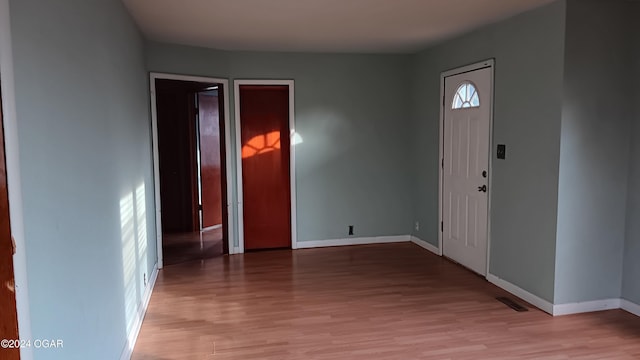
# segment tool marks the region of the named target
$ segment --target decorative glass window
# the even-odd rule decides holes
[[[463,82],[458,88],[454,97],[452,105],[452,109],[459,109],[479,107],[480,105],[479,96],[477,92],[476,88],[473,83],[469,82]]]

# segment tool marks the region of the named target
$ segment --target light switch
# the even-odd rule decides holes
[[[497,158],[500,159],[506,159],[506,145],[502,144],[498,144],[500,145],[497,145]]]

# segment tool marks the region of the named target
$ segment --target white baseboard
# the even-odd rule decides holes
[[[640,317],[640,305],[635,304],[623,299],[608,299],[555,305],[517,286],[495,276],[489,273],[487,280],[497,286],[520,298],[542,310],[554,316],[558,316],[599,311],[607,310],[620,309],[620,308]]]
[[[439,248],[427,242],[422,240],[419,238],[415,236],[410,236],[410,241],[419,246],[437,255],[441,255]]]
[[[375,244],[389,243],[408,242],[410,241],[410,235],[400,235],[398,236],[391,236],[369,237],[335,239],[311,241],[297,241],[297,249],[314,248],[324,247],[356,245]]]
[[[640,316],[640,305],[634,303],[624,299],[620,299],[620,308],[628,312],[637,316]]]
[[[497,276],[490,274],[487,275],[487,280],[493,284],[505,290],[514,295],[535,306],[543,311],[553,315],[554,308],[553,304],[517,286],[497,277]]]
[[[608,310],[619,309],[621,305],[621,299],[604,299],[602,300],[590,301],[573,303],[561,304],[553,305],[553,315],[556,316],[566,315],[599,311]]]
[[[130,360],[146,313],[159,272],[157,264],[153,269],[143,296],[142,302],[139,307],[133,327],[127,338],[127,342],[122,352],[120,359],[123,360]]]
[[[217,229],[222,227],[222,224],[216,224],[218,225],[214,225],[207,227],[201,229],[201,232],[204,232]]]

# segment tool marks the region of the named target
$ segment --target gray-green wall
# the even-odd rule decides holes
[[[116,0],[59,1],[17,0],[10,3],[14,53],[18,126],[31,317],[33,339],[63,339],[63,349],[35,349],[35,359],[118,359],[126,344],[142,297],[144,274],[148,279],[156,262],[148,87],[143,51],[143,41],[122,3]]]
[[[629,135],[634,98],[630,95],[634,84],[629,81],[630,55],[630,30],[626,19],[628,4],[620,1],[568,0],[567,7],[564,88],[562,120],[556,261],[555,303],[559,304],[615,298],[620,298],[621,289],[629,156]]]
[[[235,79],[258,78],[295,79],[296,126],[304,142],[296,147],[298,241],[347,238],[347,225],[355,225],[355,237],[413,234],[436,246],[438,234],[438,139],[440,75],[443,71],[490,58],[496,58],[495,78],[493,144],[507,144],[507,160],[492,159],[491,273],[551,302],[560,303],[619,296],[622,281],[622,297],[640,304],[640,265],[640,191],[636,185],[640,180],[640,109],[636,105],[633,119],[623,100],[640,103],[640,91],[621,80],[640,77],[640,48],[636,34],[630,41],[635,52],[626,56],[632,69],[626,73],[617,52],[626,48],[615,35],[624,33],[613,8],[594,2],[561,1],[482,28],[414,55],[355,55],[231,52],[144,42],[119,0],[61,1],[16,0],[11,3],[21,167],[33,338],[62,338],[65,342],[64,350],[37,350],[36,359],[112,359],[120,356],[144,290],[143,279],[151,274],[156,258],[147,71],[164,72]],[[420,231],[412,230],[415,220],[420,221]]]
[[[626,234],[622,297],[636,304],[640,304],[640,178],[640,88],[632,86],[631,93],[634,109],[631,131],[631,154],[629,158],[629,171]],[[631,79],[640,79],[640,26],[635,15],[640,14],[640,3],[632,3],[628,21],[632,25],[630,42],[632,65],[629,75]],[[629,81],[629,85],[633,85],[635,81]]]
[[[147,62],[149,71],[228,78],[231,85],[234,79],[295,79],[295,116],[296,130],[304,140],[296,146],[297,230],[298,241],[348,238],[348,225],[355,225],[355,237],[406,235],[411,232],[412,226],[409,145],[411,132],[407,125],[410,114],[410,90],[407,85],[410,77],[410,55],[367,55],[231,52],[155,43],[147,43]],[[234,134],[233,93],[230,108],[232,128]],[[235,137],[232,137],[231,149],[235,149]],[[235,163],[230,165],[235,175]]]
[[[413,208],[417,218],[423,225],[416,235],[436,246],[438,237],[438,140],[440,85],[440,75],[443,71],[495,57],[495,78],[493,144],[507,144],[507,160],[492,159],[490,273],[549,301],[553,301],[554,281],[556,220],[564,50],[565,3],[560,1],[475,31],[417,54],[414,62],[412,132],[413,136],[412,161],[414,188]]]

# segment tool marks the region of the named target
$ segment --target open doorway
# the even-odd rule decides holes
[[[158,222],[160,266],[216,257],[229,253],[228,198],[227,188],[225,122],[225,83],[212,79],[200,79],[152,74],[152,81],[154,133],[154,153],[156,168],[156,198],[159,202]]]

